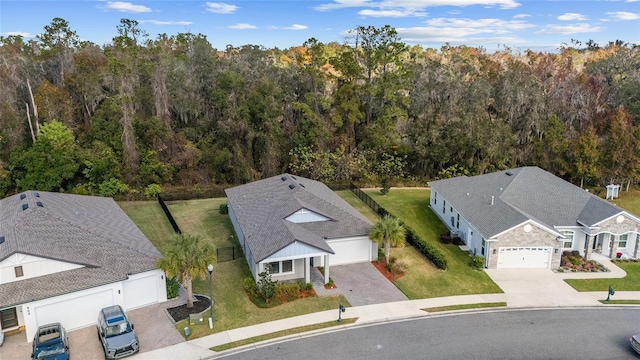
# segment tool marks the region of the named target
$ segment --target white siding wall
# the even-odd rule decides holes
[[[36,277],[74,269],[84,267],[81,265],[54,260],[28,255],[17,253],[0,262],[0,284],[24,280]],[[23,276],[16,278],[14,268],[17,266],[22,266]]]
[[[328,221],[329,219],[323,216],[305,209],[301,209],[294,213],[285,219],[293,223],[304,223],[311,222]]]

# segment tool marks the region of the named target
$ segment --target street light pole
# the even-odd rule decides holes
[[[214,303],[213,299],[212,280],[213,265],[209,264],[207,268],[210,276],[209,275],[210,281],[210,303],[211,301],[210,308],[209,326],[211,330],[213,326],[213,309]]]

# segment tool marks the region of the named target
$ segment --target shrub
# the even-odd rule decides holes
[[[149,185],[145,188],[144,194],[146,198],[150,199],[154,199],[158,197],[162,192],[162,187],[159,185],[154,183]]]
[[[311,283],[306,283],[305,286],[305,290],[309,291],[312,290],[313,290],[313,284]]]
[[[273,281],[270,273],[269,272],[269,268],[267,265],[267,269],[259,274],[259,280],[256,285],[257,287],[257,291],[264,300],[268,303],[270,299],[274,297],[276,293],[276,289],[277,281]]]
[[[477,255],[472,258],[472,267],[476,269],[482,269],[484,266],[484,258],[481,256]]]
[[[402,258],[398,259],[393,262],[391,272],[397,274],[405,273],[409,266],[409,260],[406,256]]]
[[[285,299],[290,301],[295,299],[299,297],[300,289],[300,285],[296,283],[292,284],[277,284],[275,291],[275,296],[276,296],[284,300]]]
[[[257,285],[255,281],[252,277],[246,277],[244,280],[244,288],[247,293],[251,294],[255,293],[257,289]]]
[[[112,197],[117,194],[121,194],[126,193],[129,189],[128,185],[122,181],[118,179],[114,178],[110,178],[109,180],[105,180],[98,186],[99,190],[99,195],[106,197]]]
[[[173,299],[178,297],[179,293],[180,284],[176,277],[170,277],[172,278],[167,277],[166,280],[166,284],[167,298],[169,299]]]
[[[438,268],[443,270],[447,270],[447,261],[445,256],[433,245],[423,240],[417,235],[413,229],[406,225],[404,225],[407,234],[406,238],[407,240],[411,239],[411,244],[414,246],[428,259]]]
[[[581,264],[582,263],[582,259],[579,257],[572,256],[570,257],[569,258],[570,262],[575,266],[577,266]]]
[[[228,213],[228,203],[221,203],[219,207],[219,213],[223,215],[227,215]]]

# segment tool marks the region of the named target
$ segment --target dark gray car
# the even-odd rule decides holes
[[[134,326],[129,320],[122,308],[118,305],[114,305],[101,310],[98,319],[97,328],[98,336],[102,344],[106,359],[117,359],[137,353],[139,350],[139,344],[138,339],[134,331]]]

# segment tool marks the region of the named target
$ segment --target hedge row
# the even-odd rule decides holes
[[[443,254],[433,245],[425,241],[417,235],[415,231],[401,220],[399,221],[405,228],[407,242],[415,247],[438,268],[443,270],[447,270],[447,260],[444,254]],[[398,218],[379,205],[378,214],[383,217],[387,215]]]

